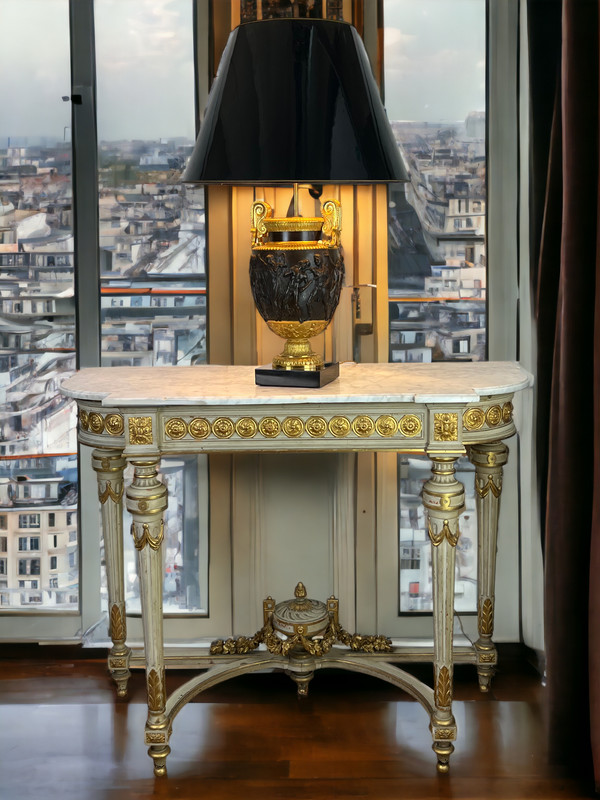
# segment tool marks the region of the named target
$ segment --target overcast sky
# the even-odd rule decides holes
[[[191,0],[95,0],[96,55],[97,63],[97,118],[99,139],[155,139],[174,136],[194,137],[194,80]],[[0,146],[6,146],[6,136],[55,136],[61,140],[70,135],[70,104],[62,101],[61,96],[70,94],[69,25],[67,0],[0,0]]]
[[[112,140],[137,138],[152,139],[174,136],[194,137],[194,114],[192,10],[191,0],[95,0],[98,110],[97,114],[99,138]],[[463,120],[470,111],[485,110],[485,0],[385,0],[385,72],[386,104],[390,118],[438,122]],[[0,147],[6,146],[7,136],[53,136],[60,140],[70,138],[70,105],[60,98],[70,94],[68,0],[0,0]]]
[[[433,122],[464,120],[469,111],[485,111],[485,0],[385,0],[385,50],[384,57],[385,79],[385,100],[389,118],[393,120],[412,120]]]

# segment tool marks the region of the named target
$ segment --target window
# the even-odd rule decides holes
[[[189,0],[171,0],[168,16],[150,15],[144,2],[116,3],[112,0],[95,0],[98,137],[98,179],[101,273],[102,362],[104,366],[201,363],[206,360],[206,293],[203,189],[181,185],[178,180],[195,142],[194,102],[193,5]],[[153,97],[152,107],[161,109],[159,116],[150,109],[132,115],[122,88],[124,79],[139,96]],[[145,30],[146,46],[140,47],[138,30]],[[135,358],[125,355],[134,349],[141,353]],[[115,57],[119,59],[119,70],[114,69]],[[132,347],[132,338],[138,338],[137,346]]]
[[[7,573],[7,562],[6,558],[0,558],[0,575],[6,575]]]
[[[57,568],[57,557],[55,556],[51,556],[50,559],[50,569],[52,570],[56,570]]]
[[[55,527],[56,522],[55,521],[55,516],[56,516],[54,512],[50,512],[48,515],[48,526],[51,527]]]
[[[7,537],[5,536],[0,536],[0,552],[6,553],[7,551]]]
[[[30,550],[35,551],[40,550],[40,537],[19,537],[18,543],[18,547],[19,551],[25,551]]]
[[[452,343],[452,354],[468,353],[470,349],[470,338],[461,338],[459,339],[454,339]]]
[[[98,143],[98,184],[101,284],[101,362],[103,366],[193,365],[206,362],[206,323],[205,213],[203,189],[178,183],[195,141],[193,5],[189,0],[170,0],[168,16],[149,17],[146,3],[95,0]],[[206,458],[163,459],[161,472],[172,496],[189,498],[187,503],[169,503],[165,518],[166,544],[164,591],[166,613],[199,612],[208,576],[198,574],[198,479],[207,480]],[[135,553],[128,538],[125,567],[129,609],[135,611],[139,600]],[[159,115],[152,111],[132,115],[122,88],[124,81],[140,96],[151,96]],[[147,44],[141,48],[137,32],[140,28],[146,30]],[[106,580],[103,572],[102,579],[104,599]],[[114,68],[116,53],[120,69]]]
[[[401,152],[410,174],[408,184],[389,186],[389,254],[390,362],[422,361],[477,360],[486,358],[486,263],[485,259],[486,151],[486,108],[485,85],[486,38],[486,0],[384,0],[385,35],[384,46],[386,108]],[[428,474],[428,459],[398,457],[399,495],[399,613],[431,610],[430,553],[425,519],[418,507],[421,487]],[[461,537],[466,551],[457,559],[461,565],[456,585],[456,609],[475,611],[476,597],[469,581],[477,576],[472,546],[475,528]],[[471,466],[462,458],[459,467],[466,473],[467,507],[474,506]]]
[[[166,107],[170,101],[169,94],[178,91],[177,81],[171,81],[166,92],[159,94],[152,82],[162,85],[159,73],[166,61],[164,50],[150,65],[155,71],[146,68],[149,80],[144,86],[136,85],[135,68],[137,53],[129,43],[124,43],[126,25],[120,24],[121,12],[130,14],[133,20],[136,8],[147,4],[141,0],[129,0],[125,3],[98,0],[95,5],[96,25],[98,37],[96,42],[98,77],[99,167],[98,198],[100,209],[100,244],[102,259],[100,297],[102,331],[92,333],[101,339],[102,364],[131,363],[142,364],[173,361],[184,363],[202,360],[205,347],[205,328],[197,339],[195,329],[190,330],[186,323],[182,331],[176,326],[183,321],[187,323],[185,312],[187,298],[192,297],[197,308],[194,313],[197,320],[206,315],[206,288],[202,283],[200,266],[195,264],[193,275],[185,275],[179,284],[175,273],[161,273],[156,265],[165,263],[165,253],[170,249],[169,257],[172,263],[174,242],[188,231],[201,230],[204,222],[204,199],[200,191],[195,199],[178,191],[174,205],[188,203],[187,208],[177,209],[174,220],[165,220],[166,239],[158,225],[162,221],[152,218],[157,227],[149,233],[143,227],[146,220],[137,217],[137,211],[131,204],[131,197],[127,197],[126,203],[132,210],[132,220],[141,227],[138,234],[133,227],[127,232],[121,226],[128,223],[120,206],[115,214],[109,213],[111,204],[118,205],[116,195],[120,189],[127,189],[127,195],[138,193],[136,177],[141,173],[140,167],[148,167],[148,177],[157,162],[140,164],[141,154],[154,158],[154,151],[131,155],[125,151],[140,137],[144,148],[156,138],[157,150],[162,150],[160,138],[166,138],[169,147],[178,146],[173,140],[177,133],[173,128],[166,128],[174,122],[179,126],[180,108]],[[416,332],[421,338],[402,339],[402,344],[390,357],[396,360],[430,361],[447,355],[443,350],[436,332],[455,327],[472,327],[477,315],[472,313],[468,325],[461,319],[454,319],[457,301],[443,299],[441,289],[433,287],[422,292],[408,281],[390,304],[390,316],[397,332]],[[55,57],[62,59],[64,68],[58,78],[58,83],[66,87],[56,93],[56,97],[69,94],[68,6],[66,0],[46,0],[38,6],[50,9],[42,20],[22,18],[20,26],[0,26],[0,41],[5,45],[6,32],[10,30],[15,39],[21,30],[23,34],[16,55],[11,61],[7,47],[0,48],[1,63],[20,63],[19,54],[28,53],[27,62],[35,64],[49,77]],[[46,279],[57,284],[56,301],[70,307],[73,301],[64,299],[72,289],[72,276],[75,269],[71,242],[68,238],[65,243],[67,247],[59,253],[46,253],[35,269],[45,268],[54,274]],[[77,512],[68,510],[76,505],[76,495],[68,505],[62,501],[67,495],[67,484],[77,485],[75,459],[65,457],[59,462],[52,462],[63,479],[61,483],[61,505],[57,507],[59,530],[63,531],[63,510],[68,516],[64,530],[71,546],[77,544]],[[127,103],[127,97],[150,99],[154,114],[166,127],[157,134],[139,129],[123,131],[115,129],[125,119],[129,125],[136,115],[131,113],[131,107],[118,107],[118,103]],[[70,103],[57,103],[64,115],[56,124],[52,149],[61,156],[70,149]],[[42,354],[44,359],[60,353],[65,355],[63,364],[67,366],[74,347],[74,327],[59,334]],[[69,426],[73,430],[72,420],[60,428],[61,414],[68,416],[66,407],[52,406],[57,397],[49,399],[44,421],[52,420],[46,431],[56,442]],[[466,64],[477,38],[469,35],[466,27],[458,37],[452,35],[448,27],[448,48],[453,45],[453,39],[459,39],[461,46],[461,57]],[[466,249],[460,252],[460,243],[456,245],[456,253],[451,257],[466,260],[472,265],[485,265],[485,256],[479,242],[471,246],[468,259]],[[24,246],[20,242],[18,252],[2,254],[11,258],[10,270],[35,268],[30,262],[30,253],[24,252]],[[78,601],[77,586],[85,586],[85,578],[74,573],[72,587],[60,591],[64,604],[73,603],[76,609]],[[485,277],[481,286],[482,312],[476,339],[484,354],[486,342],[485,297]],[[11,370],[31,370],[27,362],[29,357],[11,353],[12,363],[1,370],[5,378],[11,374]],[[20,107],[12,106],[3,99],[8,86],[19,81],[22,75],[19,71],[0,87],[0,100],[3,108],[11,108],[11,114],[16,114]],[[60,228],[67,229],[70,212],[70,187],[67,180],[64,202],[61,207]],[[52,42],[52,48],[40,48],[39,57],[31,43],[38,26],[44,38]],[[27,99],[27,105],[40,109],[40,116],[51,118],[41,103],[36,104],[26,86],[21,88],[20,96]],[[172,291],[172,305],[161,307],[152,304],[152,290],[161,290],[163,299],[169,298],[168,290]],[[156,202],[162,211],[167,205],[165,198],[172,186],[157,187]],[[20,437],[15,433],[9,445],[0,441],[0,451],[6,453],[8,447],[16,448],[26,442],[26,436]],[[431,224],[438,228],[446,222],[433,204],[427,209],[431,215]],[[178,36],[164,36],[166,42],[191,42],[190,14],[186,21],[189,38],[185,39]],[[3,8],[13,5],[21,15],[28,5],[21,0],[3,0]],[[92,50],[95,42],[84,36],[73,45],[87,52]],[[462,203],[460,214],[466,214],[465,204],[474,202],[456,187],[456,199]],[[17,510],[0,509],[13,516],[8,527],[0,517],[0,528],[14,530]],[[181,546],[189,550],[190,565],[194,537],[182,536]],[[192,2],[168,2],[169,12],[187,7],[191,8]],[[466,16],[462,0],[455,3],[456,15],[465,24]],[[145,270],[144,247],[155,262],[149,260],[152,277],[150,281]],[[39,448],[32,450],[38,461],[50,463],[50,457],[44,456]],[[184,98],[185,115],[189,120],[194,104]],[[418,266],[422,242],[415,240],[413,248]],[[24,340],[16,349],[26,350],[30,343],[31,336],[23,334]],[[111,38],[121,58],[116,62],[110,52]],[[192,522],[196,512],[185,505],[185,518]],[[408,222],[398,233],[411,235],[413,226]],[[392,92],[390,78],[386,76],[386,95],[389,101]],[[413,533],[405,538],[407,546],[417,546]],[[23,167],[19,163],[19,154],[15,152],[9,156],[23,172]],[[69,556],[70,569],[77,570],[76,555]],[[164,330],[163,321],[167,318],[167,332],[173,339],[158,333],[158,329]],[[397,121],[407,118],[403,110],[390,117]],[[44,598],[50,596],[53,603],[56,598],[56,591],[48,593],[44,583]],[[441,196],[444,186],[431,185],[437,196]],[[112,309],[111,304],[112,298],[122,300],[123,304]],[[166,33],[165,15],[156,16]],[[464,87],[470,79],[467,75],[456,82]],[[477,224],[475,206],[471,204],[468,209]],[[21,449],[21,453],[33,463],[34,455]],[[110,113],[111,105],[115,109],[114,118],[115,122],[111,128]],[[42,126],[36,123],[37,131],[26,131],[31,136],[41,132]],[[157,42],[155,37],[139,45],[139,50],[146,49],[148,41]],[[144,194],[153,181],[142,181]],[[386,18],[388,25],[394,25],[387,7]],[[422,554],[421,563],[424,569],[428,561],[426,555]],[[189,79],[190,92],[185,95],[194,94],[193,80]],[[174,541],[171,546],[174,561],[177,549]],[[188,77],[192,72],[182,63],[183,58],[180,62]],[[204,254],[201,248],[195,252],[199,260]],[[481,199],[481,214],[485,212],[485,200]],[[470,123],[474,128],[480,123],[474,118]],[[71,310],[62,319],[70,319],[73,315]],[[415,580],[412,584],[422,588],[422,582]],[[11,553],[16,548],[14,538],[11,542]],[[446,152],[445,161],[451,160],[452,154]],[[135,21],[130,28],[141,30]],[[112,234],[115,241],[114,248],[109,238]],[[59,452],[50,446],[46,452]],[[43,256],[39,252],[34,254],[37,260]],[[414,0],[417,9],[422,0]],[[191,126],[189,138],[193,138],[193,126]],[[17,565],[13,562],[9,565],[12,571]],[[25,464],[21,469],[24,474],[28,468]],[[19,409],[16,400],[11,407]],[[117,144],[120,140],[123,144],[119,150]],[[148,194],[142,202],[148,204]],[[96,521],[95,517],[92,521],[92,532]],[[132,242],[135,235],[140,243]],[[130,272],[135,263],[136,273]],[[136,583],[132,574],[131,586]],[[150,30],[155,34],[157,25]],[[221,3],[210,4],[217,8]],[[418,239],[416,231],[412,239]],[[345,8],[353,4],[344,3]],[[181,46],[182,53],[187,47]],[[261,3],[255,5],[260,10]],[[152,204],[156,198],[152,194]],[[32,431],[24,431],[28,436]],[[49,215],[43,210],[46,219]],[[179,587],[181,597],[184,593]],[[471,307],[477,304],[469,302]],[[162,274],[167,276],[163,281]]]
[[[71,138],[71,104],[60,99],[70,95],[69,0],[46,0],[42,3],[25,3],[20,0],[2,0],[0,35],[0,72],[11,75],[11,80],[0,84],[0,108],[5,109],[0,164],[3,179],[0,248],[11,257],[3,262],[4,310],[14,315],[13,324],[19,331],[3,341],[3,352],[8,355],[0,367],[3,401],[6,414],[0,445],[0,475],[11,487],[20,509],[1,499],[3,528],[40,529],[40,514],[32,513],[41,501],[58,502],[55,492],[59,484],[76,500],[76,432],[74,406],[59,393],[59,381],[75,368],[74,240],[72,227]],[[18,608],[20,600],[16,585],[9,586],[10,608]],[[26,65],[21,69],[12,69],[25,55]],[[48,595],[49,606],[56,599]]]
[[[40,559],[20,559],[18,562],[18,575],[40,575]]]
[[[5,514],[0,514],[0,529],[2,530],[6,530],[7,528],[7,515]]]
[[[19,528],[25,529],[28,528],[40,528],[40,514],[19,514],[18,524]]]
[[[389,217],[389,267],[390,333],[418,321],[428,332],[429,361],[446,360],[469,350],[447,348],[443,339],[471,325],[471,317],[480,312],[485,317],[485,288],[482,284],[477,297],[463,290],[475,279],[484,282],[485,230],[466,213],[477,211],[483,215],[485,207],[485,0],[458,0],[452,3],[436,0],[384,0],[386,108],[400,149],[411,174],[407,185],[391,185]],[[452,279],[446,278],[438,289],[435,277],[441,277],[440,268],[459,267]],[[391,345],[390,360],[403,360],[392,356],[399,349]],[[486,357],[483,349],[474,354],[474,358]],[[439,296],[439,301],[432,303],[429,295]],[[467,318],[458,316],[462,310],[468,310]],[[470,256],[459,260],[459,252],[466,253]],[[463,43],[468,39],[469,47],[465,50]]]
[[[421,562],[421,547],[412,545],[414,546],[401,546],[400,569],[403,570],[419,570]]]

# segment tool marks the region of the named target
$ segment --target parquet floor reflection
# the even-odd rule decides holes
[[[58,649],[37,648],[24,655],[7,647],[0,661],[0,799],[5,800],[137,800],[148,797],[217,800],[297,800],[431,798],[490,799],[544,798],[587,798],[586,789],[546,762],[544,690],[535,671],[521,660],[504,663],[488,696],[479,693],[473,666],[457,666],[454,709],[460,733],[448,776],[437,776],[426,714],[414,700],[388,685],[368,677],[335,671],[318,672],[311,684],[309,698],[298,700],[292,680],[278,673],[245,676],[209,690],[183,709],[175,721],[166,779],[155,779],[143,740],[145,690],[142,672],[133,673],[129,700],[117,700],[102,658],[63,658]],[[168,672],[169,691],[186,679],[186,673]],[[427,677],[431,667],[419,667]]]

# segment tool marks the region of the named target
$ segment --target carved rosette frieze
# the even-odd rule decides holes
[[[104,425],[106,431],[113,436],[119,436],[123,434],[124,430],[124,422],[122,414],[112,413],[105,416]]]
[[[322,417],[314,416],[309,418],[306,424],[306,430],[309,435],[314,438],[320,438],[326,435],[328,429],[326,420]]]
[[[412,439],[422,438],[423,430],[423,418],[417,414],[407,413],[396,418],[387,414],[376,416],[361,414],[351,418],[341,415],[334,415],[328,419],[322,416],[312,416],[305,419],[298,416],[277,417],[272,416],[256,419],[246,416],[238,418],[219,417],[212,421],[204,418],[196,417],[188,422],[183,417],[172,417],[165,420],[163,425],[164,437],[168,440],[176,441],[188,438],[202,440],[212,437],[222,440],[238,437],[242,439],[250,439],[258,436],[267,439],[274,439],[280,436],[291,438],[322,438],[328,435],[337,438],[356,437],[360,439],[375,437],[388,438],[396,435]]]
[[[88,423],[89,429],[92,433],[99,434],[103,432],[105,426],[104,423],[104,417],[99,413],[95,412],[91,412],[88,416]]]
[[[486,413],[480,408],[468,408],[463,415],[463,424],[466,430],[471,431],[476,431],[480,429],[484,426],[486,419]]]
[[[263,437],[271,439],[277,437],[281,430],[281,424],[277,418],[273,417],[264,417],[259,421],[258,428],[259,432]]]
[[[253,438],[256,434],[258,429],[258,424],[254,419],[247,417],[242,417],[235,423],[235,429],[238,436],[245,439]],[[192,433],[191,428],[189,433]]]
[[[165,426],[165,433],[167,437],[175,440],[183,438],[188,433],[188,427],[182,418],[173,418],[168,420]]]
[[[211,427],[207,420],[200,418],[194,418],[189,424],[188,429],[191,437],[197,440],[202,440],[208,437],[211,431]]]
[[[398,428],[398,424],[392,415],[382,415],[375,421],[375,430],[380,436],[385,437],[393,436],[396,432]]]
[[[351,428],[351,424],[347,417],[337,415],[333,417],[329,422],[329,430],[334,437],[341,438],[347,436],[350,432]]]
[[[499,405],[496,405],[489,407],[486,413],[486,421],[490,427],[495,427],[501,423],[503,417],[502,413],[502,409]]]
[[[398,426],[401,433],[406,437],[411,438],[419,436],[422,431],[422,424],[421,420],[417,415],[411,414],[406,414],[401,418]]]
[[[215,420],[212,425],[212,431],[215,436],[220,439],[229,439],[233,434],[235,429],[232,421],[228,418],[220,417]]]
[[[122,435],[124,431],[124,424],[123,415],[116,413],[109,413],[104,415],[96,411],[89,411],[84,409],[80,409],[78,414],[79,418],[79,426],[82,431],[90,432],[96,435],[108,434],[108,436],[117,437]]]
[[[296,438],[301,436],[304,430],[304,422],[298,417],[287,417],[283,422],[281,427],[284,434],[289,438]]]
[[[364,437],[368,437],[372,435],[375,430],[375,424],[371,417],[364,415],[360,415],[355,418],[352,423],[352,429],[357,436]]]
[[[514,408],[513,403],[509,400],[502,404],[496,403],[497,404],[468,407],[463,413],[462,421],[465,431],[470,432],[476,432],[483,429],[492,430],[502,425],[509,425],[513,420],[513,414]]]

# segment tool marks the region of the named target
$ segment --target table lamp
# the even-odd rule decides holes
[[[338,304],[344,275],[341,241],[341,205],[335,200],[324,200],[319,217],[301,217],[298,210],[298,186],[308,186],[313,198],[321,197],[323,184],[369,184],[408,180],[360,35],[351,24],[320,19],[284,18],[242,24],[230,34],[208,100],[199,136],[181,181],[194,183],[293,187],[293,202],[290,216],[277,218],[265,200],[256,200],[252,206],[250,282],[257,309],[271,330],[287,340],[283,352],[273,359],[273,370],[257,369],[256,382],[268,385],[321,386],[338,376],[338,364],[328,365],[311,348],[308,339],[326,329]]]

